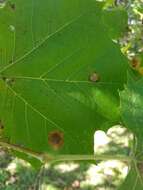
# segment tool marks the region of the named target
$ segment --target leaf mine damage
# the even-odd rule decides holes
[[[62,132],[58,131],[53,131],[49,133],[48,138],[48,142],[52,147],[54,150],[57,150],[63,146],[64,142],[64,136]]]

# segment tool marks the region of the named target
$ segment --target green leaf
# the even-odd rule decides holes
[[[142,78],[137,80],[137,79],[130,75],[128,75],[128,82],[126,86],[125,85],[125,90],[120,93],[121,101],[121,113],[122,119],[126,127],[130,129],[134,134],[136,136],[135,141],[135,147],[134,147],[132,159],[134,163],[131,167],[131,171],[129,173],[125,182],[121,188],[121,190],[127,189],[131,189],[136,190],[143,189],[143,183],[142,179],[143,171],[143,161],[142,163],[143,157],[143,140],[142,142],[143,132],[142,128],[143,122],[143,95],[143,87],[142,89],[143,84],[143,80]]]
[[[143,106],[143,89],[142,87],[143,83],[143,79],[136,80],[132,77],[129,74],[128,76],[128,82],[126,86],[125,85],[125,90],[120,93],[121,101],[121,114],[123,121],[128,128],[132,130],[132,132],[136,135],[138,147],[141,151],[143,147],[142,139],[143,131],[141,126],[143,125],[143,120],[142,116],[143,112],[142,108]]]
[[[22,148],[26,148],[39,153],[43,153],[47,152],[52,155],[59,154],[93,154],[93,138],[95,130],[100,129],[106,130],[113,125],[119,123],[120,119],[119,108],[119,100],[118,89],[123,89],[123,85],[126,81],[127,59],[121,54],[119,46],[113,43],[109,37],[103,17],[102,3],[98,3],[93,0],[53,0],[31,1],[27,0],[23,1],[15,0],[13,5],[10,0],[4,8],[0,10],[0,32],[2,36],[0,43],[1,54],[0,55],[0,73],[1,77],[0,86],[0,118],[4,126],[4,137],[8,139],[8,142]]]
[[[127,189],[134,190],[139,190],[143,189],[143,184],[142,173],[143,175],[142,171],[143,173],[142,167],[143,167],[141,164],[140,166],[135,163],[132,163],[132,164],[126,179],[124,183],[123,183],[119,189],[120,190],[129,190]]]

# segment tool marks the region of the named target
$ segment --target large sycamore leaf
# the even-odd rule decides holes
[[[0,74],[1,78],[0,83],[0,118],[1,122],[4,127],[4,136],[9,142],[18,146],[30,149],[36,152],[47,152],[50,154],[93,154],[93,137],[95,130],[100,129],[105,130],[120,121],[118,89],[122,89],[126,79],[127,60],[121,53],[118,45],[112,42],[108,34],[107,23],[104,23],[102,5],[94,0],[73,0],[69,1],[65,0],[26,0],[22,1],[17,0],[13,1],[9,1],[4,8],[0,10]]]
[[[129,74],[131,75],[128,75],[128,81],[126,86],[125,87],[124,91],[120,92],[121,102],[121,114],[124,125],[132,131],[135,135],[135,147],[133,153],[132,160],[133,164],[131,165],[131,169],[124,184],[121,187],[122,190],[126,189],[130,189],[137,190],[143,189],[143,139],[143,128],[142,130],[143,122],[143,80],[142,78],[138,79],[133,75]]]

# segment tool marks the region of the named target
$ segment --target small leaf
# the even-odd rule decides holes
[[[125,90],[120,93],[121,101],[121,115],[124,123],[126,127],[130,129],[134,134],[136,136],[135,139],[134,148],[132,157],[133,163],[131,166],[131,169],[123,186],[121,186],[121,190],[127,189],[136,190],[143,189],[143,160],[143,155],[142,157],[143,149],[143,140],[142,142],[143,132],[142,128],[143,124],[143,87],[142,89],[143,83],[143,78],[136,80],[130,75],[128,75],[128,82],[126,86],[125,85]]]
[[[135,164],[137,163],[132,163],[131,168],[125,181],[118,190],[129,190],[127,189],[134,190],[139,190],[143,189],[143,180],[142,176],[143,172],[140,171],[140,168]]]
[[[129,75],[128,76],[128,82],[126,87],[125,85],[125,90],[120,93],[121,101],[121,114],[123,121],[125,124],[127,128],[131,129],[136,136],[137,138],[138,147],[140,150],[138,151],[142,151],[143,145],[142,141],[143,131],[141,126],[143,125],[143,116],[142,118],[143,112],[143,87],[142,89],[143,84],[143,80],[142,78],[136,81]]]

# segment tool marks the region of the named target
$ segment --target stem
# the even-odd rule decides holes
[[[41,154],[30,150],[19,146],[14,144],[12,144],[2,141],[0,141],[0,145],[4,147],[9,148],[18,152],[20,152],[28,155],[40,160],[41,161],[42,161],[42,157]]]
[[[135,159],[130,156],[120,155],[50,155],[46,153],[41,153],[35,152],[29,149],[21,147],[17,145],[8,143],[6,142],[0,141],[0,145],[14,150],[28,155],[37,159],[44,163],[51,162],[69,161],[75,161],[92,160],[100,160],[104,161],[109,160],[116,160],[125,161],[129,163],[130,162]]]
[[[75,161],[94,160],[98,161],[99,160],[105,161],[110,160],[117,160],[129,162],[132,161],[132,158],[128,156],[116,155],[115,156],[111,155],[55,155],[57,156],[53,157],[52,161],[54,162],[67,161]],[[45,154],[44,162],[47,162],[48,160],[47,161],[46,156]]]

